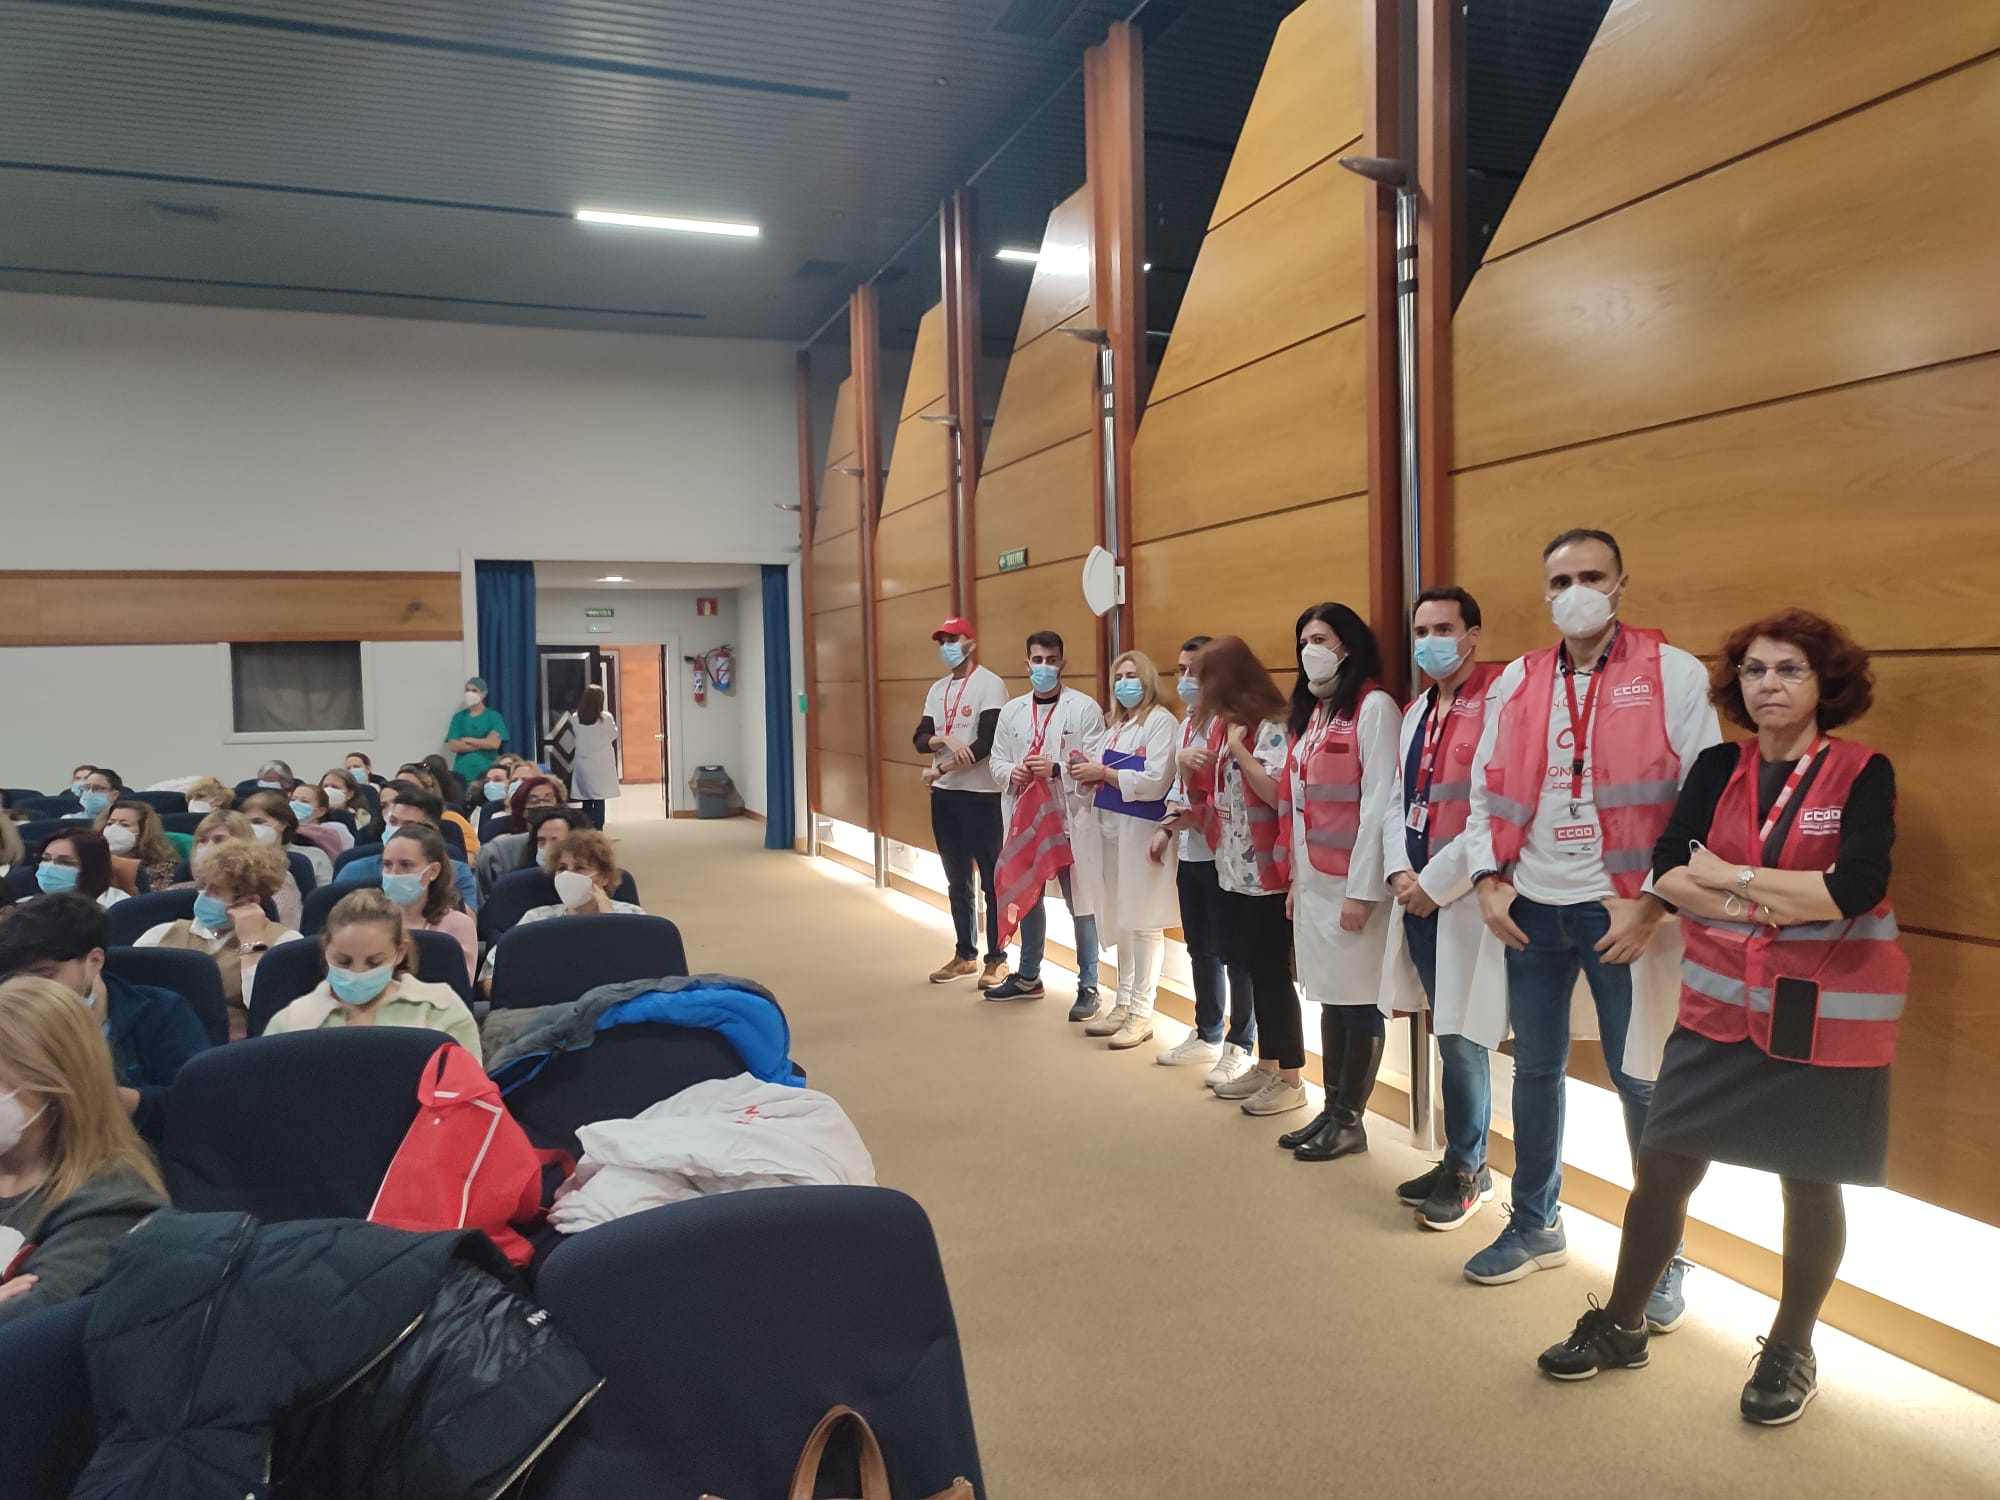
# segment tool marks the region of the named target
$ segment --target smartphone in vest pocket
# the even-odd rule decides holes
[[[1769,1049],[1771,1056],[1784,1060],[1810,1062],[1813,1055],[1820,1000],[1820,986],[1816,981],[1797,977],[1780,977],[1775,982]]]

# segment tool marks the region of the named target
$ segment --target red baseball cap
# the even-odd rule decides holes
[[[933,633],[933,640],[941,640],[947,636],[973,637],[975,633],[970,622],[960,617],[952,617],[946,619]]]

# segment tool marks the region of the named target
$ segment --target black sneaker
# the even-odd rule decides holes
[[[1643,1368],[1649,1363],[1648,1345],[1649,1333],[1643,1324],[1633,1331],[1618,1327],[1611,1313],[1591,1299],[1591,1308],[1580,1318],[1569,1337],[1540,1354],[1537,1363],[1543,1372],[1559,1380],[1576,1381],[1592,1378],[1602,1369]]]
[[[1415,1208],[1422,1208],[1438,1188],[1440,1179],[1448,1173],[1447,1163],[1442,1161],[1423,1175],[1400,1184],[1397,1190],[1399,1200],[1406,1205]],[[1491,1201],[1495,1194],[1490,1167],[1483,1163],[1478,1172],[1479,1202]]]
[[[1079,990],[1076,999],[1068,1014],[1068,1021],[1075,1023],[1089,1022],[1097,1017],[1100,1007],[1099,993],[1095,987]]]
[[[1450,1231],[1462,1226],[1477,1212],[1482,1202],[1493,1197],[1490,1173],[1483,1168],[1479,1174],[1452,1170],[1440,1173],[1435,1188],[1418,1209],[1417,1218],[1422,1227],[1438,1231]]]
[[[1017,973],[983,992],[983,999],[994,1001],[1041,999],[1045,993],[1044,984],[1038,979],[1024,979]]]
[[[1751,1377],[1742,1391],[1740,1410],[1745,1420],[1757,1425],[1778,1426],[1796,1422],[1817,1393],[1817,1358],[1777,1339],[1760,1337],[1757,1342],[1762,1346]]]

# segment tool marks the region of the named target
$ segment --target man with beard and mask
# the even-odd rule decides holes
[[[1680,931],[1650,887],[1654,850],[1696,756],[1722,738],[1703,663],[1656,632],[1618,619],[1629,582],[1616,540],[1601,530],[1575,529],[1559,534],[1543,551],[1545,597],[1561,640],[1512,662],[1493,687],[1472,766],[1467,855],[1486,930],[1461,1030],[1480,1045],[1497,1047],[1512,1027],[1515,1048],[1512,1114],[1516,1153],[1512,1218],[1495,1241],[1467,1262],[1465,1275],[1480,1284],[1503,1284],[1567,1262],[1566,1241],[1559,1214],[1564,1095],[1573,994],[1580,974],[1589,987],[1608,1071],[1621,1099],[1629,1148],[1636,1152],[1662,1050],[1678,1009]],[[1683,1318],[1685,1261],[1673,1259],[1646,1306],[1650,1327],[1667,1332]]]

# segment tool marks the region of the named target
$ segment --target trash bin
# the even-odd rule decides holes
[[[690,784],[696,794],[698,816],[703,819],[721,818],[733,815],[731,803],[735,790],[732,779],[723,765],[706,765],[697,767]]]

